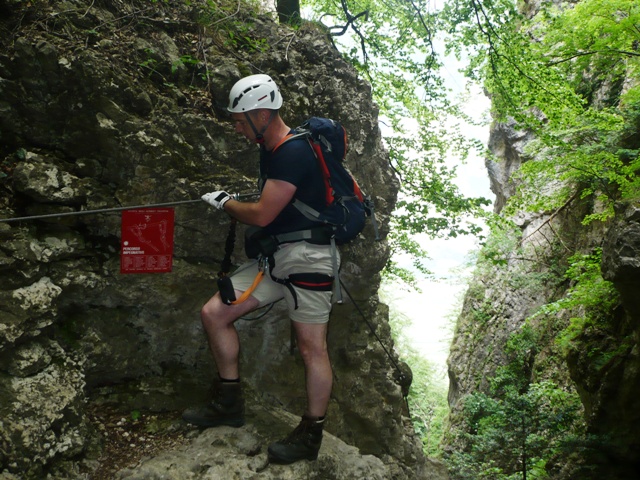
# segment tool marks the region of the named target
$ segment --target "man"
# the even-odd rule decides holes
[[[203,200],[233,216],[242,223],[263,228],[264,232],[281,240],[270,262],[251,261],[241,266],[231,278],[236,302],[227,305],[218,291],[202,308],[201,318],[218,371],[220,382],[213,401],[205,407],[185,411],[183,417],[187,422],[206,427],[225,425],[237,427],[244,425],[244,403],[241,389],[239,365],[239,338],[234,323],[250,311],[283,298],[287,303],[300,354],[304,362],[307,408],[298,427],[286,438],[269,446],[269,460],[280,463],[291,463],[301,459],[316,460],[321,443],[324,420],[332,387],[332,370],[328,355],[326,339],[331,303],[333,275],[332,250],[327,239],[300,241],[294,232],[317,232],[318,225],[301,214],[291,203],[297,199],[318,210],[323,207],[325,187],[316,159],[307,141],[302,139],[286,141],[292,132],[279,115],[282,97],[274,81],[267,75],[252,75],[238,81],[231,89],[228,108],[237,132],[260,145],[260,200],[254,203],[240,202],[222,190],[203,195]],[[261,266],[269,265],[262,280],[245,300],[241,295],[251,287]],[[306,276],[316,282],[296,282],[292,279]]]

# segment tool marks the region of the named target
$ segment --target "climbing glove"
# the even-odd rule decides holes
[[[219,209],[222,210],[224,209],[224,204],[233,197],[225,191],[214,191],[216,192],[207,193],[201,196],[202,200]]]

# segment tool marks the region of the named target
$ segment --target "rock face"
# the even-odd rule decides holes
[[[156,478],[181,480],[185,478],[202,479],[237,479],[258,478],[274,480],[312,478],[351,480],[385,480],[393,478],[411,478],[395,464],[387,464],[381,459],[373,455],[364,455],[356,448],[345,443],[331,434],[324,434],[321,454],[316,462],[299,462],[288,466],[269,464],[264,445],[283,437],[296,425],[300,419],[280,410],[270,410],[257,405],[248,412],[249,425],[240,429],[224,427],[205,430],[186,446],[169,450],[160,455],[144,460],[138,467],[120,470],[117,478],[130,480]],[[435,464],[421,478],[436,479],[443,478]]]
[[[640,319],[639,290],[640,245],[638,203],[622,205],[611,222],[582,226],[579,221],[598,207],[585,201],[575,201],[556,212],[519,214],[514,220],[519,225],[522,237],[519,243],[504,242],[498,250],[504,261],[491,267],[479,268],[465,296],[462,312],[458,319],[448,361],[450,417],[452,429],[463,428],[463,406],[465,397],[475,392],[488,392],[490,380],[498,368],[510,362],[505,350],[511,335],[520,331],[525,324],[531,325],[539,334],[538,350],[530,352],[528,364],[530,382],[550,380],[567,390],[576,392],[581,400],[587,432],[600,440],[596,455],[586,459],[575,456],[576,465],[558,465],[552,478],[560,480],[573,478],[630,480],[637,478],[640,437],[639,397],[640,371],[638,344]],[[595,325],[576,336],[564,354],[558,344],[572,317],[585,316],[584,310],[567,310],[547,319],[533,316],[542,306],[567,298],[572,285],[562,277],[572,253],[589,254],[602,247],[601,269],[604,279],[612,282],[621,299],[620,303]],[[504,169],[518,170],[509,159],[502,165],[494,163],[489,171],[498,172],[491,185],[500,189],[496,199],[507,199],[514,186],[498,179],[511,177]],[[466,447],[451,436],[445,448],[453,453]],[[492,136],[502,136],[507,125],[492,130]],[[521,134],[513,132],[508,136],[517,140]],[[588,465],[589,470],[574,470],[581,465]]]
[[[448,362],[450,385],[449,395],[451,432],[464,431],[463,403],[468,395],[478,392],[489,393],[489,380],[510,360],[505,352],[510,336],[528,324],[538,335],[536,350],[527,352],[526,375],[531,383],[551,380],[565,391],[575,392],[580,398],[587,433],[599,442],[588,458],[577,452],[562,465],[548,465],[554,479],[636,479],[640,466],[638,455],[640,444],[640,366],[638,353],[640,333],[640,205],[636,199],[618,205],[613,219],[584,225],[580,222],[589,214],[600,212],[600,205],[592,198],[580,198],[576,195],[556,211],[536,212],[517,212],[510,219],[518,228],[515,236],[495,239],[483,252],[494,261],[481,263],[465,297],[462,312],[458,320]],[[574,331],[569,345],[559,346],[574,317],[585,317],[585,307],[572,306],[548,316],[535,314],[544,305],[570,299],[575,280],[569,281],[564,275],[573,255],[590,255],[602,249],[601,271],[603,279],[612,282],[620,301],[578,332]],[[489,145],[497,161],[487,160],[492,189],[496,196],[495,211],[499,213],[516,191],[514,176],[524,162],[537,160],[524,154],[527,143],[535,139],[531,133],[518,130],[514,122],[502,124],[496,122],[492,127]],[[594,99],[611,99],[620,93],[604,83],[593,94]],[[453,434],[448,437],[445,448],[453,453],[470,446]],[[624,148],[637,149],[640,145],[637,131],[626,138]],[[629,69],[627,78],[619,80],[621,85],[637,80],[637,75]],[[536,2],[528,2],[531,9],[536,10]],[[550,190],[561,185],[548,185]]]
[[[583,362],[576,362],[574,377],[580,381],[587,411],[591,416],[591,422],[596,432],[615,436],[618,455],[635,466],[637,473],[638,461],[637,453],[640,449],[640,396],[637,389],[640,384],[640,354],[638,342],[640,335],[640,299],[638,294],[640,285],[640,204],[636,203],[622,208],[604,237],[602,265],[603,277],[613,283],[621,298],[621,310],[616,314],[615,334],[605,342],[618,347],[620,354],[613,357],[601,376],[594,375],[592,370],[577,368],[580,364],[584,365],[584,353],[577,358]]]
[[[282,115],[292,127],[313,114],[341,120],[350,134],[348,164],[366,192],[373,194],[379,223],[385,235],[398,188],[382,146],[369,86],[343,61],[324,33],[311,24],[294,31],[277,25],[269,15],[204,2],[100,2],[78,1],[22,2],[0,1],[0,218],[11,218],[190,200],[217,189],[243,193],[255,191],[258,151],[235,134],[225,112],[228,90],[238,78],[251,73],[268,73],[276,80],[286,100]],[[112,212],[0,223],[0,472],[41,479],[60,460],[79,459],[94,437],[84,411],[87,402],[112,402],[130,409],[178,410],[205,399],[215,373],[199,320],[200,307],[215,291],[215,279],[223,253],[230,218],[201,203],[175,206],[175,247],[171,274],[120,274],[120,213]],[[316,467],[328,474],[322,478],[442,478],[430,470],[404,411],[402,394],[390,361],[349,299],[334,308],[328,340],[336,379],[327,422],[330,456]],[[238,322],[242,344],[241,373],[257,399],[253,409],[267,404],[299,415],[304,407],[303,366],[298,354],[290,354],[290,328],[283,306],[278,304],[261,319]],[[370,225],[358,240],[343,250],[342,280],[386,343],[391,347],[386,306],[378,302],[379,273],[389,256],[385,242],[375,243]],[[221,462],[228,442],[242,443],[243,462],[263,468],[259,441],[268,435],[252,426],[227,439],[222,433],[208,433],[182,454],[194,459],[201,444],[218,445],[205,462]],[[143,478],[164,461],[158,458],[121,478]],[[242,242],[235,242],[234,264],[243,261]]]

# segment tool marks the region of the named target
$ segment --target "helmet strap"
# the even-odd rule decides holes
[[[261,131],[258,131],[250,117],[249,112],[244,112],[246,118],[248,123],[252,129],[255,135],[255,142],[261,145],[264,144],[264,134],[275,117],[276,113],[276,110],[270,110],[270,115],[267,122]]]

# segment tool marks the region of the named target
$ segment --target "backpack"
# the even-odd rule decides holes
[[[344,244],[354,239],[364,228],[367,215],[372,218],[376,236],[378,240],[377,226],[373,214],[373,202],[363,194],[358,184],[344,164],[347,151],[347,136],[346,131],[342,125],[334,120],[317,117],[312,117],[294,130],[294,134],[285,141],[290,141],[297,138],[306,138],[310,145],[318,162],[322,174],[325,187],[325,206],[322,210],[318,211],[297,199],[293,200],[293,206],[309,219],[331,227],[336,244]]]

